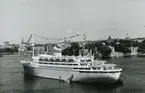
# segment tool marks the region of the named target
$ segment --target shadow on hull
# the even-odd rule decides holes
[[[94,86],[102,88],[111,88],[121,86],[123,86],[123,82],[120,78],[119,80],[113,83],[111,82],[104,82],[102,81],[98,82],[100,81],[94,82],[71,82],[73,85],[73,83],[80,84],[95,85]]]
[[[112,88],[112,87],[123,86],[123,80],[120,79],[118,79],[118,81],[112,83],[112,82],[103,82],[103,81],[101,81],[99,82],[99,81],[96,81],[96,82],[79,82],[77,81],[77,82],[72,81],[72,82],[68,82],[73,85],[73,84],[82,84],[85,85],[86,84],[86,85],[93,85],[93,86],[96,86],[101,88],[101,87],[103,88],[106,87],[106,88]],[[24,73],[24,80],[29,81],[30,80],[34,81],[37,80],[38,78],[42,78],[42,77],[37,77],[37,76],[34,76],[30,74]],[[58,80],[58,81],[60,81],[60,82],[66,82],[62,80]],[[52,80],[57,80],[57,79],[52,79]],[[45,79],[48,79],[48,78],[45,78]],[[51,79],[51,78],[50,79]]]
[[[35,81],[36,79],[36,77],[26,73],[24,73],[24,80],[27,81]]]

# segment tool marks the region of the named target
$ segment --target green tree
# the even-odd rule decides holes
[[[12,51],[11,48],[4,48],[4,52],[9,53]]]
[[[80,43],[74,42],[72,44],[71,42],[71,47],[68,47],[62,51],[62,55],[69,55],[69,56],[73,55],[78,56],[79,54],[79,49],[80,51],[79,44]]]
[[[4,52],[4,49],[2,48],[0,48],[0,54]]]
[[[137,52],[141,53],[145,53],[145,40],[143,40],[140,44],[139,42],[139,47],[137,51]]]
[[[73,51],[71,47],[68,47],[62,51],[62,55],[69,55],[69,56],[73,55]]]
[[[111,48],[105,45],[100,46],[100,49],[99,50],[103,58],[104,57],[109,57],[112,51]]]
[[[140,53],[145,53],[145,49],[141,48],[138,48],[137,52]]]
[[[117,52],[130,53],[131,53],[131,49],[128,47],[129,45],[125,43],[119,43],[121,44],[117,44],[113,47],[115,47],[115,51]]]

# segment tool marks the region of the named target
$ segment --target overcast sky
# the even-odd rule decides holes
[[[144,37],[145,35],[145,0],[0,0],[0,44],[3,44],[4,41],[9,41],[13,43],[20,43],[22,38],[23,37],[25,41],[27,41],[29,36],[33,32],[39,35],[47,37],[61,37],[69,35],[73,33],[81,32],[80,33],[86,32],[88,37],[88,39],[94,40],[101,39],[99,38],[104,39],[108,38],[109,35],[115,38],[117,37],[122,38],[126,36],[127,33],[131,37]]]

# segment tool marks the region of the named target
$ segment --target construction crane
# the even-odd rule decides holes
[[[47,47],[47,50],[46,48],[47,52],[49,52],[53,50],[51,49],[55,46],[60,47],[62,50],[66,48],[66,47],[70,47],[70,40],[68,42],[68,39],[70,39],[77,37],[83,34],[78,33],[70,36],[68,36],[61,38],[49,38],[37,35],[38,34],[34,34],[35,37],[42,38],[43,39],[51,41],[46,45],[43,45]],[[30,38],[31,38],[31,37],[30,36]],[[39,45],[38,44],[38,46],[39,46]]]
[[[77,33],[77,34],[70,36],[69,36],[62,38],[55,38],[51,39],[53,41],[53,42],[50,42],[51,43],[56,44],[63,43],[65,40],[73,38],[81,35],[82,34]],[[43,37],[38,35],[34,34],[35,36],[43,39],[50,40],[50,39],[50,38]],[[54,41],[58,41],[56,42],[55,43]]]
[[[83,36],[83,41],[79,43],[84,43],[86,40],[86,34],[84,34],[76,33],[76,34],[69,36],[68,36],[61,38],[49,38],[37,35],[38,34],[33,34],[35,37],[40,38],[45,40],[49,40],[50,42],[48,44],[44,44],[44,45],[46,48],[45,47],[46,50],[44,51],[48,52],[52,51],[52,47],[56,46],[62,49],[62,50],[68,47],[70,47],[70,40],[68,40],[79,36]],[[28,40],[27,42],[27,46],[28,45],[32,37],[32,35],[31,35]],[[41,44],[36,45],[35,43],[35,46],[41,46]],[[27,47],[26,48],[27,50]]]
[[[26,43],[26,44],[30,44],[29,43],[33,35],[31,34],[27,42]]]
[[[28,40],[25,44],[25,48],[24,51],[25,53],[30,45],[29,44],[29,43],[33,35],[31,34]]]

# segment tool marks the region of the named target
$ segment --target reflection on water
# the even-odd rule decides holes
[[[36,78],[26,74],[24,74],[24,80],[23,78],[24,86],[24,90],[26,91],[35,90],[37,86],[36,87],[38,80]]]
[[[116,86],[111,85],[113,86],[103,85],[97,84],[81,83],[75,83],[73,82],[69,83],[57,80],[47,79],[35,77],[32,76],[27,74],[24,74],[24,83],[25,91],[29,92],[33,90],[33,92],[40,91],[44,90],[43,91],[43,92],[46,91],[51,90],[51,92],[57,93],[105,93],[106,91],[112,93],[120,93],[117,91],[121,91],[119,89],[119,86],[115,85]],[[47,84],[46,82],[47,80]],[[91,89],[91,92],[90,91]]]
[[[134,77],[140,80],[140,81],[136,81],[136,80],[129,78],[123,75],[121,76],[122,80],[123,78],[124,84],[123,86],[113,85],[115,86],[104,84],[100,85],[100,84],[78,83],[69,83],[57,80],[41,78],[31,76],[23,73],[23,69],[21,63],[20,65],[20,60],[24,58],[27,58],[28,60],[28,56],[23,57],[18,55],[8,56],[8,55],[1,58],[0,59],[0,93],[143,93],[145,92],[145,88],[144,90],[145,83],[141,83],[141,81],[143,81],[145,81],[145,58],[139,58],[135,56],[134,57],[126,58],[122,58],[108,59],[108,62],[111,63],[116,63],[123,67],[123,73],[124,73],[132,77]]]

